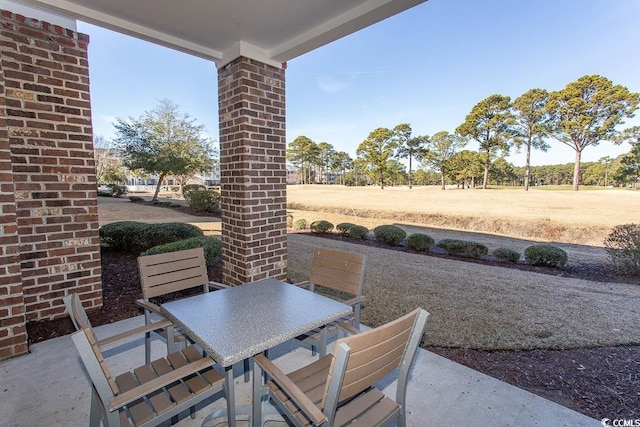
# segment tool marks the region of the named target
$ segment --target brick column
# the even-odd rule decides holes
[[[286,186],[285,82],[285,70],[241,56],[218,71],[221,164],[223,267],[223,279],[226,283],[236,285],[265,278],[287,279]]]
[[[1,11],[0,58],[3,71],[4,101],[6,108],[6,130],[8,134],[12,173],[0,173],[0,186],[8,188],[13,185],[20,260],[20,270],[26,321],[49,319],[66,315],[61,297],[68,293],[79,293],[87,309],[102,306],[101,274],[95,170],[89,87],[89,74],[87,54],[88,36],[42,21],[25,17],[8,11]]]
[[[0,359],[22,354],[27,352],[27,337],[25,323],[25,312],[20,264],[19,243],[12,173],[11,156],[4,98],[4,76],[0,65]]]

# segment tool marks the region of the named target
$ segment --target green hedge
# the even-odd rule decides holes
[[[336,226],[336,230],[342,235],[346,237],[350,237],[349,229],[355,225],[356,224],[345,222],[337,225]]]
[[[492,251],[493,256],[499,259],[503,259],[509,261],[513,263],[517,263],[521,257],[520,253],[514,250],[506,248],[500,247]]]
[[[169,223],[149,224],[132,221],[121,221],[103,225],[99,230],[101,242],[114,249],[129,253],[137,254],[152,247],[194,237],[199,237],[204,235],[201,229],[196,226],[190,224],[173,222]]]
[[[409,248],[419,251],[427,251],[430,246],[434,244],[434,240],[431,236],[421,233],[416,233],[410,235],[407,239],[407,244]]]
[[[446,250],[449,255],[461,255],[473,258],[480,259],[488,254],[488,248],[484,245],[476,242],[453,239],[442,239],[437,244],[438,247]]]
[[[331,222],[323,220],[318,220],[311,223],[310,228],[311,232],[321,234],[325,234],[330,232],[333,230],[334,226]]]
[[[558,267],[563,267],[566,265],[568,258],[566,251],[560,248],[550,245],[541,244],[530,246],[524,250],[525,260],[531,265],[537,266]]]
[[[301,218],[302,219],[298,219],[293,222],[292,226],[294,230],[303,230],[307,229],[308,225],[306,220]]]
[[[142,255],[151,255],[174,252],[182,250],[193,249],[201,246],[204,250],[204,254],[207,265],[213,265],[221,253],[222,242],[213,236],[200,236],[152,247],[141,254]]]
[[[368,228],[365,227],[360,225],[353,225],[349,228],[348,233],[349,237],[357,239],[366,240],[368,237],[369,232]]]
[[[392,225],[380,225],[373,230],[376,241],[387,244],[393,246],[398,246],[406,237],[406,232],[399,227]]]

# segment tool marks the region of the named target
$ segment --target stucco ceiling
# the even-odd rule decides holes
[[[219,67],[242,55],[277,65],[426,1],[422,0],[20,0],[26,3],[182,51],[218,62]]]

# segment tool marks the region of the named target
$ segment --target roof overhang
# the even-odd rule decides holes
[[[240,56],[244,56],[277,66],[298,56],[422,3],[427,0],[153,0],[19,0],[24,3],[62,15],[110,29],[203,58],[215,61],[220,68]]]

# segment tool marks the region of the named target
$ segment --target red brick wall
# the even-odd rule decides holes
[[[0,63],[0,359],[24,353],[27,351],[27,337],[25,325],[24,304],[20,270],[19,241],[16,221],[14,191],[12,175],[11,157],[4,99],[3,71]]]
[[[94,160],[87,52],[88,36],[41,21],[2,11],[0,37],[0,58],[3,71],[4,100],[11,158],[12,176],[2,175],[0,185],[14,185],[14,191],[26,321],[59,317],[65,312],[61,297],[69,292],[80,293],[88,309],[102,305],[95,168]]]
[[[285,71],[248,58],[240,57],[218,71],[221,163],[223,265],[224,282],[236,285],[269,277],[287,279],[286,190],[285,76]]]

